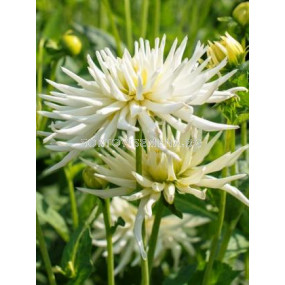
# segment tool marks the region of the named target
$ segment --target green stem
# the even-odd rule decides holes
[[[131,54],[132,52],[133,45],[132,28],[131,9],[130,6],[130,0],[124,0],[125,12],[126,29],[127,41],[127,45],[130,52]]]
[[[110,5],[109,0],[102,0],[105,6],[107,13],[111,26],[112,32],[116,42],[117,49],[117,53],[119,57],[122,56],[121,40],[120,37],[116,24],[114,18],[114,14],[113,16],[112,10]]]
[[[43,60],[44,46],[45,40],[42,38],[39,43],[38,52],[37,71],[37,111],[39,111],[42,109],[42,105],[41,98],[38,96],[42,93],[43,77]],[[39,129],[41,122],[42,119],[40,115],[38,113],[37,116],[37,129]]]
[[[160,10],[161,4],[160,0],[155,0],[154,13],[154,41],[155,39],[155,38],[159,36],[160,26]]]
[[[217,228],[215,236],[213,238],[210,250],[210,255],[209,260],[206,266],[206,268],[203,279],[202,285],[206,285],[210,284],[211,273],[214,262],[216,258],[217,248],[218,250],[218,244],[222,229],[223,225],[226,203],[226,192],[221,190],[220,194],[220,198],[219,213],[217,223]],[[230,150],[232,143],[233,138],[234,140],[234,130],[227,130],[225,136],[225,152],[227,152]],[[222,176],[225,177],[227,176],[227,168],[224,168],[222,172]]]
[[[162,199],[164,199],[161,197],[157,204],[157,208],[151,234],[149,241],[148,259],[149,265],[149,275],[151,276],[152,267],[157,241],[159,230],[160,224],[163,214],[164,207]]]
[[[238,213],[235,218],[231,221],[229,225],[227,225],[225,231],[221,244],[219,253],[216,259],[222,261],[226,252],[228,245],[229,242],[233,232],[243,212],[245,205],[244,207],[243,203],[238,212]]]
[[[140,131],[136,132],[135,138],[136,140],[136,171],[138,174],[142,174],[142,131],[140,128]],[[144,285],[149,285],[149,275],[148,264],[148,260],[146,257],[145,261],[142,257],[141,260],[141,268],[142,280],[141,284]],[[144,243],[145,248],[146,246],[146,236],[145,225],[145,221],[143,222],[142,231],[142,235]],[[137,183],[136,190],[139,191],[141,190],[141,187],[139,183]],[[139,124],[136,125],[139,127]]]
[[[36,216],[36,233],[40,248],[40,249],[43,259],[47,273],[50,285],[56,285],[56,280],[53,272],[52,269],[51,263],[47,248],[44,238],[44,237],[39,221],[37,213]]]
[[[141,24],[141,31],[140,35],[143,39],[144,38],[146,37],[147,29],[148,12],[149,2],[149,0],[143,0],[142,3],[142,7],[141,11],[142,9]]]
[[[247,136],[248,138],[247,129],[247,121],[243,121],[245,122],[242,122],[241,127],[241,144],[244,145],[242,146],[247,145]],[[248,152],[247,149],[244,153],[244,157],[248,162]]]
[[[247,251],[247,253],[245,255],[245,280],[249,280],[249,251]]]
[[[79,219],[78,218],[78,214],[77,205],[74,188],[73,179],[70,173],[70,165],[68,165],[64,167],[64,171],[66,178],[68,186],[69,194],[71,205],[71,212],[73,224],[73,229],[75,230],[78,226]]]
[[[230,239],[243,212],[245,208],[245,204],[241,204],[235,217],[226,228],[226,230],[223,237],[218,256],[218,260],[222,261],[226,252]],[[243,122],[241,126],[241,144],[246,146],[247,142],[247,122]],[[236,169],[234,168],[235,169],[231,169],[231,175],[235,175],[236,173]],[[234,151],[235,145],[232,145],[231,150],[232,151]],[[245,157],[247,160],[247,153],[245,153]],[[235,167],[235,163],[233,166]]]
[[[106,200],[101,200],[102,204],[102,209],[106,233],[107,249],[107,263],[108,281],[108,285],[113,285],[115,284],[114,273],[114,264],[113,247],[112,236],[111,223],[110,204],[110,199],[104,199]]]

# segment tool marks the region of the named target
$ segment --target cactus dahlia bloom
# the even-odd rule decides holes
[[[109,147],[96,154],[105,162],[106,166],[98,165],[85,160],[83,161],[97,172],[95,176],[102,178],[118,186],[107,190],[101,190],[82,188],[78,188],[79,190],[105,198],[117,196],[122,196],[129,201],[140,200],[139,207],[135,224],[135,235],[141,249],[142,257],[145,256],[141,237],[142,223],[145,216],[152,217],[152,208],[155,202],[159,200],[162,194],[166,201],[171,205],[174,201],[176,191],[182,194],[190,194],[195,196],[200,199],[206,199],[206,188],[220,189],[229,193],[248,206],[248,199],[235,187],[227,183],[245,177],[245,173],[222,178],[217,178],[209,174],[219,171],[225,167],[231,166],[248,146],[245,146],[232,153],[227,153],[219,158],[207,164],[202,164],[203,160],[208,154],[221,133],[216,134],[209,142],[209,134],[200,142],[202,133],[195,128],[191,127],[189,131],[183,133],[177,132],[176,137],[173,136],[170,125],[166,131],[165,124],[162,128],[163,132],[163,142],[168,145],[169,149],[181,158],[180,162],[162,152],[154,145],[148,144],[146,152],[143,152],[143,168],[142,175],[135,172],[135,151],[127,152],[114,145],[114,148]],[[142,186],[142,191],[136,191],[136,182]]]
[[[48,143],[47,148],[56,151],[69,152],[63,160],[52,167],[50,171],[56,170],[78,155],[83,150],[90,149],[97,145],[104,145],[116,135],[117,130],[127,131],[128,138],[133,138],[138,129],[136,125],[138,121],[146,139],[158,140],[157,147],[164,152],[176,159],[180,159],[161,142],[161,131],[157,123],[157,119],[168,123],[179,131],[184,131],[188,123],[207,131],[212,131],[236,128],[232,126],[214,123],[193,115],[193,106],[208,103],[220,102],[234,96],[235,92],[244,90],[243,86],[221,91],[217,89],[235,73],[235,70],[217,79],[211,80],[226,64],[226,59],[217,66],[211,69],[205,69],[211,58],[199,63],[208,48],[198,43],[192,57],[181,60],[186,46],[187,38],[182,41],[181,45],[177,48],[177,39],[173,44],[168,55],[164,59],[165,35],[160,42],[158,37],[155,41],[155,47],[151,49],[149,41],[141,39],[135,43],[135,52],[132,57],[126,49],[122,58],[115,57],[108,48],[96,52],[97,57],[100,67],[96,66],[88,54],[87,60],[89,65],[88,70],[93,80],[88,81],[62,67],[63,72],[76,81],[79,86],[73,87],[49,81],[48,82],[58,90],[50,95],[40,95],[52,112],[40,111],[42,115],[56,120],[50,124],[51,132],[40,132],[40,135],[46,136],[43,143]]]
[[[167,251],[170,249],[174,263],[174,270],[178,269],[179,262],[182,251],[182,247],[191,256],[195,256],[195,250],[192,244],[193,243],[200,241],[195,228],[209,222],[208,218],[187,214],[183,214],[183,220],[173,215],[163,217],[161,220],[159,234],[154,259],[154,265],[159,265]],[[121,198],[115,197],[112,201],[110,209],[113,223],[121,216],[125,222],[125,227],[118,227],[113,237],[114,249],[114,253],[120,255],[119,263],[115,269],[115,274],[123,272],[126,265],[130,263],[133,267],[138,264],[140,259],[140,252],[136,242],[133,230],[137,212],[137,208]],[[93,244],[98,247],[97,251],[97,255],[104,250],[103,255],[107,254],[106,250],[107,244],[105,237],[105,230],[103,217],[102,213],[93,224],[92,237]],[[145,224],[147,237],[149,238],[152,232],[153,218],[147,218]]]

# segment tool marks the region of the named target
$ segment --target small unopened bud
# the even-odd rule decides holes
[[[235,8],[233,12],[233,16],[237,22],[243,26],[247,25],[249,22],[249,2],[245,2],[241,3]]]
[[[50,39],[48,39],[45,43],[44,48],[45,46],[46,52],[47,50],[48,54],[52,55],[56,55],[60,53],[61,52],[61,48],[57,41]]]
[[[95,170],[88,166],[83,170],[82,174],[85,185],[89,188],[96,189],[104,189],[108,183],[108,182],[100,178],[95,176],[94,174],[96,173]]]
[[[82,47],[82,44],[80,40],[77,36],[72,33],[72,31],[68,31],[63,35],[62,40],[62,44],[67,53],[73,56],[74,56],[78,55],[81,51]]]
[[[207,53],[209,58],[210,57],[211,57],[210,66],[215,66],[219,64],[223,59],[227,57],[229,65],[234,66],[236,66],[240,64],[244,61],[246,53],[246,51],[241,44],[227,33],[226,32],[225,36],[221,36],[221,41],[209,42],[209,47]]]

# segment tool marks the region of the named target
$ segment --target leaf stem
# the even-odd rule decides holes
[[[142,131],[140,128],[140,131],[136,132],[135,136],[136,142],[136,171],[138,174],[142,174]],[[149,285],[149,276],[148,261],[148,257],[144,260],[141,256],[141,268],[142,280],[141,284],[144,285]],[[143,238],[145,248],[146,246],[146,235],[145,226],[145,222],[144,220],[142,227],[142,236]],[[136,190],[139,191],[141,190],[141,187],[139,183],[137,183]],[[136,125],[139,127],[139,124]]]
[[[110,199],[100,199],[101,201],[105,227],[106,232],[107,250],[107,263],[108,281],[108,285],[113,285],[115,284],[114,273],[114,262],[113,249],[112,236],[111,223],[110,204]]]
[[[69,194],[71,205],[71,213],[73,224],[73,229],[75,230],[78,226],[79,221],[78,214],[77,205],[74,188],[73,179],[70,172],[70,164],[68,164],[68,165],[64,167],[64,171],[66,178],[68,186]]]
[[[160,224],[163,214],[164,206],[162,201],[163,197],[161,197],[157,204],[157,208],[153,225],[151,235],[149,241],[148,259],[149,265],[148,263],[149,269],[149,275],[151,276],[152,267],[153,263],[154,256],[155,254],[155,250],[157,242]]]
[[[142,7],[141,12],[142,10],[141,21],[141,31],[140,35],[143,39],[144,38],[146,37],[147,29],[148,12],[149,2],[149,0],[143,0],[142,3]]]
[[[132,52],[133,45],[132,28],[131,9],[130,6],[130,0],[124,0],[125,12],[126,29],[127,43],[128,48],[130,52],[131,54]]]
[[[45,41],[42,37],[39,42],[38,51],[37,70],[37,111],[39,111],[42,109],[42,105],[41,98],[38,96],[42,93],[43,77],[43,61],[44,45]],[[39,129],[41,123],[42,117],[41,119],[41,115],[37,114],[37,129]]]
[[[47,273],[50,285],[56,285],[56,280],[53,272],[52,269],[51,263],[47,248],[44,238],[44,237],[40,224],[38,217],[38,215],[36,212],[36,233],[40,248],[40,249],[43,259]]]
[[[218,250],[218,244],[222,229],[225,214],[226,200],[226,192],[221,190],[220,194],[220,198],[219,213],[217,222],[217,226],[216,233],[213,238],[210,250],[210,254],[208,264],[207,262],[206,268],[203,279],[202,285],[209,285],[210,283],[211,273],[214,262],[216,258],[217,248]],[[230,149],[232,145],[232,141],[235,137],[234,134],[235,130],[227,130],[225,136],[225,152],[227,153]],[[225,177],[227,176],[227,172],[228,170],[226,166],[222,171],[222,176]]]
[[[109,0],[102,0],[105,6],[107,13],[111,26],[112,32],[116,42],[117,49],[117,53],[119,57],[122,56],[121,40],[120,37],[116,24],[114,18],[114,14],[113,16],[112,10],[110,5]]]

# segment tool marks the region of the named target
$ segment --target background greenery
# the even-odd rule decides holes
[[[132,35],[128,34],[125,16],[125,0],[110,1],[108,10],[108,0],[37,0],[37,94],[50,92],[51,88],[44,79],[49,78],[63,83],[74,84],[68,77],[63,75],[59,67],[64,66],[83,77],[89,78],[87,70],[86,55],[90,54],[95,61],[95,51],[107,46],[115,53],[119,52],[117,42],[122,48],[127,46],[132,50],[132,40],[137,40],[142,33],[143,1],[139,0],[130,1]],[[82,186],[82,171],[85,166],[77,161],[49,176],[44,176],[43,171],[49,166],[60,160],[61,154],[51,153],[43,147],[42,140],[37,138],[37,210],[52,264],[56,272],[57,284],[107,284],[106,262],[102,256],[94,265],[90,261],[96,248],[91,246],[88,225],[85,221],[88,217],[92,220],[95,216],[92,210],[97,202],[94,196],[75,192],[79,213],[77,230],[73,229],[69,195],[73,187]],[[233,10],[240,1],[221,0],[217,1],[209,0],[150,0],[144,37],[154,40],[154,34],[167,34],[166,53],[176,36],[180,42],[186,34],[189,38],[185,56],[189,58],[198,39],[206,44],[208,40],[216,40],[228,30],[238,41],[248,41],[248,26],[242,27],[231,18]],[[239,203],[228,197],[225,232],[230,225],[229,221],[237,218],[237,225],[232,234],[224,262],[215,262],[212,284],[247,284],[248,274],[248,210],[241,208]],[[181,261],[181,269],[177,274],[171,271],[172,260],[169,253],[162,265],[153,270],[152,284],[163,285],[201,284],[201,278],[210,241],[215,230],[214,222],[200,228],[199,233],[202,241],[194,245],[198,253],[194,259],[183,253]],[[217,217],[218,197],[214,191],[209,191],[206,203],[188,195],[178,198],[175,206],[180,211],[206,216],[215,221]],[[205,117],[218,121],[222,118],[220,111],[229,116],[231,110],[222,104],[219,109],[214,106],[205,107],[195,110]],[[75,55],[64,45],[63,36],[68,30],[72,30],[82,43],[81,53]],[[116,277],[116,284],[139,284],[140,269],[136,267],[129,267],[123,276]],[[239,71],[230,84],[248,86],[248,65],[246,63],[238,67]],[[37,252],[37,284],[49,284],[40,251]],[[210,160],[223,154],[223,143],[219,141],[208,158]],[[241,105],[236,110],[245,116],[248,112],[248,94],[246,94]],[[47,130],[48,122],[39,117],[37,129]],[[238,167],[247,173],[246,156],[239,163]],[[158,24],[155,6],[160,2],[160,19]],[[248,188],[248,180],[238,186],[245,192]],[[112,26],[112,18],[118,30],[118,37],[114,36],[114,26]],[[73,257],[75,269],[71,270],[68,263]],[[241,144],[241,138],[238,130],[236,138],[237,145]],[[45,108],[37,97],[38,109]]]

